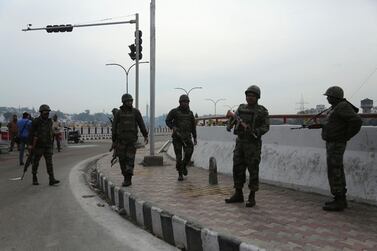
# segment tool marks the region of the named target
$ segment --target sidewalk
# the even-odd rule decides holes
[[[206,250],[257,250],[256,246],[268,250],[377,250],[377,207],[368,205],[350,202],[349,208],[342,212],[326,212],[321,209],[324,202],[329,199],[324,196],[296,191],[284,188],[262,184],[256,195],[257,206],[253,208],[246,208],[243,203],[231,204],[225,204],[224,199],[230,196],[233,191],[233,185],[232,176],[218,174],[219,185],[212,186],[208,184],[208,170],[195,167],[188,167],[188,175],[183,182],[178,182],[174,161],[164,155],[164,167],[146,167],[136,164],[134,176],[132,181],[133,185],[129,187],[121,189],[126,195],[166,211],[186,221],[198,224],[213,231],[212,236],[226,236],[213,247],[208,246]],[[118,197],[118,203],[124,199],[117,192],[123,180],[118,163],[110,168],[111,154],[97,161],[97,170],[109,181],[117,187],[114,197]],[[138,149],[135,163],[142,163],[143,156],[149,153],[148,149]],[[249,191],[246,185],[244,191],[246,200]],[[197,250],[185,242],[189,250]],[[236,237],[231,241],[226,237]],[[106,193],[111,196],[113,191]],[[185,235],[188,243],[190,238]],[[203,248],[206,243],[202,243]]]

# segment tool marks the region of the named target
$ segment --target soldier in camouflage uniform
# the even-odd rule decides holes
[[[189,107],[189,103],[190,101],[188,95],[181,95],[179,99],[179,106],[171,110],[168,114],[165,122],[168,127],[173,130],[172,134],[174,150],[176,157],[176,169],[178,172],[178,180],[181,181],[183,180],[183,175],[187,176],[188,173],[187,168],[193,153],[194,147],[197,143],[196,124],[195,118],[193,114]],[[182,148],[184,152],[184,157],[182,161]],[[193,143],[191,136],[194,140]]]
[[[49,176],[49,185],[51,186],[56,184],[61,181],[55,179],[53,169],[52,154],[53,156],[53,130],[52,126],[53,122],[49,117],[50,107],[44,104],[39,107],[40,116],[32,121],[32,124],[30,134],[29,151],[33,156],[32,167],[33,181],[33,185],[39,185],[37,177],[37,173],[40,159],[44,156],[46,163],[47,172]]]
[[[339,86],[333,86],[328,88],[325,94],[330,105],[331,103],[330,111],[327,116],[325,123],[321,124],[314,124],[307,127],[310,129],[322,128],[322,139],[326,141],[327,163],[328,178],[331,191],[334,197],[333,200],[325,203],[322,210],[331,211],[342,211],[347,207],[346,194],[347,190],[343,162],[343,157],[346,147],[346,142],[358,133],[362,125],[362,121],[360,117],[357,113],[359,109],[354,106],[345,99],[343,91]]]
[[[251,85],[245,92],[247,104],[241,104],[238,108],[233,119],[228,120],[227,130],[230,131],[233,126],[235,126],[234,131],[237,136],[233,159],[233,176],[235,192],[229,199],[225,199],[225,203],[233,203],[244,202],[243,190],[243,186],[246,181],[246,168],[249,172],[249,185],[250,193],[245,207],[251,207],[255,206],[255,193],[259,188],[259,165],[261,158],[261,149],[262,143],[261,138],[269,129],[269,123],[268,110],[263,106],[258,104],[258,100],[260,97],[260,88],[255,85]]]
[[[136,150],[136,145],[138,137],[138,127],[140,128],[141,132],[144,137],[145,144],[149,143],[148,142],[148,134],[142,117],[140,111],[132,106],[133,100],[132,96],[128,93],[123,95],[121,100],[123,104],[120,108],[115,114],[114,119],[112,125],[112,140],[113,144],[112,148],[115,149],[117,155],[119,159],[121,171],[124,179],[122,186],[130,186],[132,183],[132,178],[134,169],[134,165]]]

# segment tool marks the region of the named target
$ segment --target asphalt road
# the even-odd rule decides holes
[[[110,143],[104,142],[100,143],[86,143],[78,145],[70,145],[61,152],[53,155],[55,176],[62,182],[57,186],[50,187],[43,157],[39,167],[39,186],[32,186],[31,174],[30,169],[23,181],[10,179],[21,176],[23,168],[18,165],[17,156],[18,152],[7,154],[0,154],[0,250],[176,250],[176,249],[122,218],[111,210],[107,204],[103,207],[97,206],[105,203],[92,192],[85,183],[82,173],[85,166],[88,162],[82,161],[91,157],[108,152]]]

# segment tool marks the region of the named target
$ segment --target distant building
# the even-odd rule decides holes
[[[373,105],[373,100],[367,98],[362,100],[361,101],[361,106],[360,106],[362,109],[362,113],[372,113]]]
[[[326,109],[326,106],[322,104],[320,104],[318,105],[315,106],[317,107],[308,109],[298,112],[297,114],[317,114],[321,112]]]

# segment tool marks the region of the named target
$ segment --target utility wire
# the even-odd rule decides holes
[[[351,98],[365,85],[369,80],[377,71],[377,66],[372,72],[365,80],[352,95],[350,98]]]

